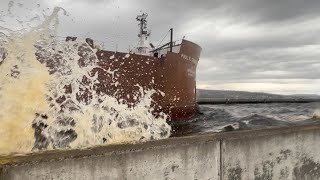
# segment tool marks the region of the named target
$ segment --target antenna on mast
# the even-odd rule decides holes
[[[142,14],[137,16],[136,19],[139,23],[138,25],[139,27],[139,34],[138,32],[139,41],[138,45],[136,49],[136,52],[139,54],[146,55],[150,53],[149,42],[150,30],[147,29],[147,20],[148,14],[146,13],[142,13]]]
[[[136,18],[137,21],[139,21],[139,24],[138,24],[140,28],[139,31],[140,29],[139,35],[138,33],[138,37],[141,37],[143,35],[150,35],[146,29],[147,29],[147,20],[146,20],[148,16],[148,14],[146,13],[141,14],[143,15],[138,15]]]

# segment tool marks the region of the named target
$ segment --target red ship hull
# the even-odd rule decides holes
[[[201,47],[187,40],[182,40],[179,52],[166,52],[166,56],[161,58],[125,53],[100,50],[96,53],[100,61],[98,65],[105,69],[110,69],[111,71],[115,71],[115,77],[99,72],[98,80],[105,86],[99,88],[99,90],[110,95],[115,96],[119,100],[121,99],[130,104],[134,105],[135,101],[132,95],[136,93],[140,87],[134,86],[138,84],[145,89],[154,89],[159,90],[164,93],[164,96],[155,94],[153,97],[155,104],[155,112],[163,112],[169,114],[172,120],[187,118],[195,114],[196,110],[196,69],[199,58],[200,57]],[[117,86],[113,85],[116,80],[118,82]]]

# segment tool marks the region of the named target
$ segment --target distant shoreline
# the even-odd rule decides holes
[[[304,98],[288,99],[233,99],[225,98],[227,99],[221,98],[198,98],[197,101],[198,104],[245,104],[264,103],[307,103],[316,102],[320,102],[320,98],[318,99],[308,99]]]
[[[217,90],[209,90],[197,89],[197,103],[200,104],[237,104],[260,103],[301,103],[320,102],[320,96],[318,95],[309,94],[293,95],[282,95],[265,93],[253,92],[239,91]]]
[[[197,89],[197,98],[219,98],[238,99],[295,99],[299,98],[306,99],[320,99],[320,95],[314,94],[304,94],[288,95],[272,94],[268,93],[254,92],[241,91],[223,90],[211,90],[201,89]]]

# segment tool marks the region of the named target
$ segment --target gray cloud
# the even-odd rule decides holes
[[[199,63],[197,76],[198,84],[202,87],[217,89],[228,87],[237,90],[243,90],[239,84],[251,83],[250,90],[286,93],[295,92],[295,89],[304,92],[320,93],[320,88],[317,84],[320,76],[320,44],[320,1],[316,0],[230,0],[226,1],[218,0],[203,0],[199,1],[189,0],[159,1],[141,0],[130,1],[120,0],[81,0],[73,1],[69,0],[39,1],[43,8],[47,7],[60,6],[67,10],[69,17],[61,16],[60,23],[59,35],[89,36],[96,40],[104,43],[106,48],[113,49],[117,46],[121,50],[126,50],[137,42],[137,23],[134,17],[142,11],[149,14],[149,26],[152,30],[152,38],[157,45],[169,29],[173,27],[177,40],[185,35],[190,40],[200,44],[204,49]],[[277,84],[276,90],[263,85]],[[0,6],[9,4],[1,1]]]

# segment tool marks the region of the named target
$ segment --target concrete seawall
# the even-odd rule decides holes
[[[46,179],[124,179],[188,179],[233,180],[244,179],[266,180],[273,179],[316,180],[320,179],[320,126],[298,126],[292,127],[220,133],[216,134],[212,133],[194,136],[182,137],[131,145],[113,145],[81,150],[53,151],[38,153],[17,157],[0,157],[0,180],[21,179],[27,180]]]

